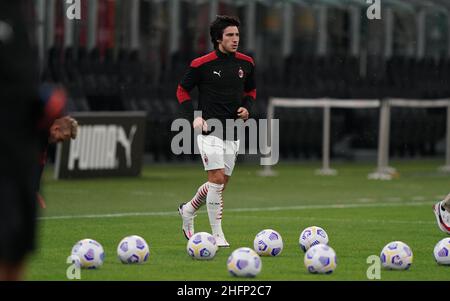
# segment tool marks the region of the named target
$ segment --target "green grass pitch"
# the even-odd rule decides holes
[[[414,256],[412,267],[406,271],[381,271],[381,280],[450,280],[450,267],[436,265],[432,252],[435,244],[446,235],[437,228],[431,206],[450,191],[450,176],[436,171],[441,162],[423,160],[392,162],[400,173],[400,178],[390,181],[367,180],[367,174],[373,170],[373,165],[341,163],[332,164],[339,172],[339,176],[315,176],[314,171],[320,165],[312,163],[279,164],[274,169],[279,173],[277,177],[258,177],[259,166],[238,164],[224,195],[223,229],[232,248],[220,249],[213,260],[205,262],[192,260],[186,253],[186,241],[181,232],[181,220],[177,212],[178,203],[188,200],[205,180],[205,174],[200,165],[162,165],[146,166],[140,178],[91,179],[64,181],[53,181],[51,168],[46,169],[42,190],[47,202],[47,209],[41,211],[38,230],[38,248],[29,259],[26,280],[66,280],[66,260],[74,243],[83,238],[93,238],[103,245],[106,255],[104,265],[98,270],[81,270],[81,280],[235,280],[226,270],[226,261],[233,249],[245,246],[252,247],[255,235],[262,229],[271,228],[281,233],[284,243],[284,250],[279,257],[262,257],[262,272],[253,280],[367,280],[366,273],[369,266],[366,260],[369,255],[378,255],[385,244],[397,239],[411,246]],[[298,246],[299,233],[306,227],[313,225],[322,226],[331,238],[329,243],[337,253],[338,267],[332,275],[312,275],[307,272],[303,263],[304,254]],[[121,238],[132,234],[141,235],[149,243],[151,256],[144,265],[124,265],[117,260],[116,249]],[[210,232],[205,206],[196,217],[195,230]]]

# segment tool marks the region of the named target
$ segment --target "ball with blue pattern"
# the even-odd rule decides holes
[[[257,234],[254,239],[254,249],[258,255],[263,256],[276,256],[280,255],[283,249],[283,241],[281,235],[276,231],[272,229],[264,229]]]
[[[395,270],[407,270],[411,267],[413,260],[413,253],[410,247],[405,243],[401,241],[392,241],[385,245],[380,254],[380,258],[382,266],[386,269]]]
[[[73,247],[71,251],[71,256],[76,263],[82,268],[90,269],[94,269],[98,268],[103,265],[104,260],[105,256],[104,250],[101,244],[94,240],[87,238],[89,239],[84,239],[77,242]],[[78,257],[78,261],[75,260],[76,257]]]
[[[136,235],[132,235],[124,238],[119,242],[117,249],[117,254],[120,261],[125,264],[141,264],[147,261],[150,255],[149,246],[143,237]]]
[[[304,264],[306,268],[309,273],[318,274],[330,274],[334,272],[337,266],[337,259],[335,251],[329,246],[324,244],[316,244],[308,249],[304,257]]]
[[[227,267],[228,271],[232,276],[239,277],[255,277],[261,272],[262,268],[262,262],[259,256],[255,251],[250,248],[246,247],[242,247],[233,251],[229,257],[227,261]]]
[[[203,260],[209,260],[214,258],[216,253],[218,249],[216,241],[214,237],[210,234],[206,232],[198,232],[193,235],[189,240],[187,244],[187,251],[188,255],[194,259]]]
[[[433,252],[436,262],[440,265],[450,265],[450,238],[445,238],[441,240],[435,245],[435,247]]]
[[[328,235],[324,229],[320,227],[316,226],[311,226],[306,228],[300,233],[299,240],[299,245],[301,249],[305,252],[311,247],[318,244],[323,244],[327,245],[329,241]]]

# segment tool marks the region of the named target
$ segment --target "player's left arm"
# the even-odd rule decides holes
[[[251,109],[256,99],[256,94],[255,71],[255,67],[253,63],[251,66],[251,70],[247,77],[246,77],[244,85],[244,93],[242,101],[242,105],[243,106],[238,109],[238,114],[239,118],[246,120],[248,119],[251,112]]]

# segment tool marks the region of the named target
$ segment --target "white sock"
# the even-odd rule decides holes
[[[190,202],[185,203],[185,209],[187,213],[193,214],[202,206],[205,204],[208,191],[208,182],[206,182],[198,188],[197,192]]]
[[[223,203],[222,194],[224,184],[218,184],[209,182],[209,188],[206,200],[208,215],[212,231],[212,235],[218,235],[223,236],[222,225],[221,227]]]
[[[445,210],[450,211],[450,192],[444,199],[441,203],[441,205]]]

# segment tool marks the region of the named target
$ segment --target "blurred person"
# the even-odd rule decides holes
[[[2,102],[0,113],[0,168],[1,172],[0,177],[0,280],[22,280],[24,272],[26,257],[34,248],[35,244],[36,213],[36,189],[35,185],[36,167],[39,151],[39,136],[37,124],[43,110],[38,99],[38,74],[32,41],[34,31],[28,11],[33,1],[19,0],[15,1],[0,1],[0,98]]]
[[[450,193],[441,201],[440,201],[434,205],[433,206],[433,211],[436,217],[437,223],[439,229],[448,234],[450,234]]]
[[[39,76],[35,46],[33,42],[35,35],[33,16],[34,1],[28,0],[19,0],[15,1],[0,1],[0,98],[2,102],[0,113],[0,189],[0,281],[9,280],[23,280],[27,256],[34,250],[36,242],[37,195],[40,180],[39,161],[48,144],[67,139],[69,126],[71,135],[75,125],[70,117],[63,117],[66,99],[63,89],[49,85],[39,85]]]
[[[198,136],[197,142],[205,170],[207,171],[207,181],[198,188],[196,194],[189,202],[181,204],[178,209],[182,219],[182,231],[188,240],[194,233],[194,219],[196,211],[206,203],[209,221],[211,226],[212,234],[215,238],[219,247],[230,247],[222,230],[223,192],[233,171],[239,148],[239,141],[234,133],[234,140],[225,140],[230,136],[226,134],[225,120],[248,119],[251,107],[256,98],[256,86],[254,76],[255,63],[252,58],[237,51],[240,39],[239,30],[240,22],[236,17],[228,16],[217,16],[210,26],[210,37],[214,47],[214,51],[193,60],[178,86],[177,91],[177,98],[186,118],[191,121],[194,129],[201,130],[202,134]],[[198,88],[199,94],[198,109],[203,115],[194,119],[194,107],[189,93],[194,87]],[[212,118],[219,120],[225,130],[219,134],[209,131],[206,120]]]

